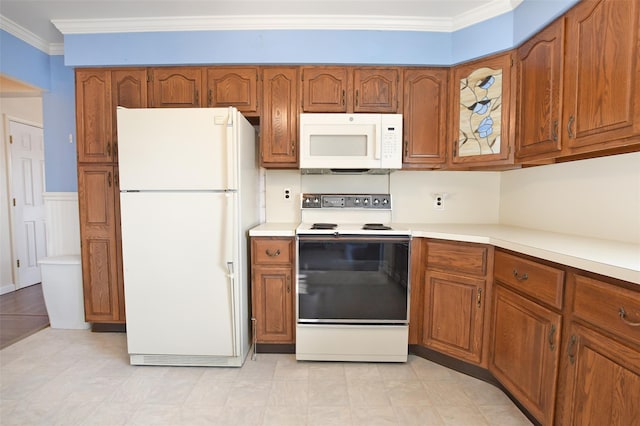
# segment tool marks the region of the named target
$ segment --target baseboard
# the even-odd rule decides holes
[[[7,284],[0,287],[0,295],[6,294],[12,292],[16,290],[16,286],[13,284]]]

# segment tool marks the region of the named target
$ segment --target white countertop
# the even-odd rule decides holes
[[[640,284],[640,245],[629,243],[577,236],[510,226],[481,224],[426,224],[413,223],[409,224],[393,224],[393,226],[410,229],[412,237],[420,237],[489,244],[551,261],[638,284]],[[264,223],[250,230],[249,236],[267,236],[294,237],[297,223]]]
[[[298,227],[299,223],[282,223],[270,222],[261,224],[249,230],[249,236],[270,237],[294,237],[296,228]]]

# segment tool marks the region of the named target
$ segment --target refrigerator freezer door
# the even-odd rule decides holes
[[[233,122],[237,111],[232,108],[162,108],[134,109],[118,108],[117,113],[119,173],[120,190],[184,190],[237,189],[235,170],[235,131],[227,125]]]
[[[121,193],[121,217],[128,348],[130,354],[186,355],[191,356],[235,356],[237,352],[235,327],[236,291],[228,262],[238,263],[233,255],[236,235],[234,214],[235,198],[238,194],[185,192],[160,193],[156,192]]]

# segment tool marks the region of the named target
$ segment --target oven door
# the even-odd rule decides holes
[[[297,320],[299,324],[323,323],[328,324],[408,324],[410,283],[409,284],[410,236],[336,236],[298,235]]]

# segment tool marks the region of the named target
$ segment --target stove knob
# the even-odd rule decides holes
[[[315,198],[314,201],[314,203],[319,203],[319,199],[317,198]]]
[[[369,201],[366,197],[363,201],[363,202],[365,205],[369,204]]]
[[[373,200],[373,204],[376,205],[380,204],[379,203],[379,198],[378,200],[377,198]]]
[[[359,203],[360,205],[360,201],[357,197],[354,201],[354,204],[358,205]]]
[[[382,200],[382,204],[384,205],[388,204],[388,198],[387,200],[386,198]]]

